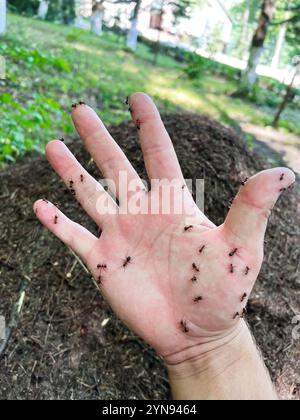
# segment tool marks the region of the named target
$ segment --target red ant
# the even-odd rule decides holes
[[[286,188],[282,188],[278,191],[283,192],[284,192],[288,189]]]
[[[199,253],[202,253],[205,248],[205,245],[204,245],[199,249]]]
[[[137,119],[136,122],[136,126],[137,130],[140,130],[141,128],[141,123],[139,119]]]
[[[48,204],[48,200],[44,199],[42,201],[46,203],[47,204]]]
[[[234,273],[234,268],[233,264],[230,264],[230,273]]]
[[[58,216],[56,215],[55,214],[54,220],[54,224],[57,224],[58,220]]]
[[[196,264],[194,263],[193,262],[192,267],[196,272],[199,272],[200,271]]]
[[[186,321],[183,321],[183,319],[180,323],[180,325],[184,333],[185,331],[185,333],[189,332],[189,329],[188,329]]]
[[[107,269],[107,265],[105,264],[99,264],[98,263],[97,268],[100,269],[106,270]]]
[[[194,275],[191,279],[191,280],[193,283],[197,281],[197,277],[195,276]]]
[[[100,285],[102,285],[102,276],[98,276],[97,280],[98,279],[99,286]]]
[[[249,179],[247,176],[241,183],[242,186],[245,186]]]
[[[127,265],[131,262],[132,258],[133,257],[127,256],[122,265],[124,268],[128,266]]]
[[[283,181],[285,174],[283,174],[285,173],[281,174],[280,179],[280,181]]]
[[[241,299],[241,302],[245,302],[244,301],[247,297],[247,293],[244,293]]]
[[[249,275],[248,274],[250,270],[251,269],[247,266],[246,265],[245,274],[245,275]]]
[[[238,312],[234,315],[233,320],[234,318],[234,320],[238,318],[240,315]]]
[[[247,314],[247,312],[246,308],[244,308],[240,317],[243,318],[245,318]]]
[[[188,225],[190,226],[185,226],[184,229],[184,231],[189,231],[193,229],[193,225]]]
[[[229,253],[230,258],[231,257],[235,255],[237,253],[238,249],[239,248],[235,248],[234,250]]]
[[[192,300],[196,303],[197,303],[203,300],[203,297],[202,296],[198,296],[196,297]]]
[[[80,181],[83,182],[84,180],[84,176],[82,173],[80,176]]]

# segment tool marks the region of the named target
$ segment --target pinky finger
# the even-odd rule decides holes
[[[79,257],[86,261],[90,252],[97,242],[97,238],[85,228],[69,219],[59,210],[53,204],[46,200],[39,200],[34,203],[34,211],[37,217],[44,226],[46,227],[58,238],[66,245],[72,249]]]

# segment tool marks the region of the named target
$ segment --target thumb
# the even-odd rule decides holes
[[[269,217],[274,206],[280,195],[288,189],[295,181],[295,176],[293,172],[286,168],[276,168],[268,170],[262,171],[248,180],[240,190],[235,199],[225,221],[224,228],[229,235],[235,236],[235,240],[240,242],[240,245],[256,247],[259,243],[263,244],[264,237]]]

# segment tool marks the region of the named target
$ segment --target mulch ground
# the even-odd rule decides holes
[[[0,172],[0,197],[1,203],[0,238],[0,314],[9,319],[20,292],[20,288],[26,288],[26,297],[18,325],[12,331],[11,337],[0,359],[0,399],[170,399],[165,369],[153,351],[124,327],[114,316],[75,257],[36,220],[32,211],[32,204],[35,199],[44,197],[61,204],[61,209],[70,217],[96,232],[97,228],[85,215],[42,156],[30,155]],[[249,322],[282,398],[300,399],[300,341],[292,340],[293,319],[300,311],[300,240],[300,194],[295,188],[282,196],[271,217],[267,235],[265,262],[249,304]],[[249,151],[237,133],[203,117],[182,114],[165,116],[164,120],[173,140],[186,178],[204,178],[206,191],[205,206],[208,215],[216,225],[222,223],[242,179],[268,167],[268,163]],[[111,133],[123,148],[141,175],[145,176],[142,157],[136,138],[136,129],[130,122],[111,128]],[[99,177],[96,169],[83,149],[80,140],[74,140],[68,145],[82,163],[88,166],[91,173]]]

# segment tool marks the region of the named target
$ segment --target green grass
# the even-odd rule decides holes
[[[153,96],[161,111],[189,111],[208,115],[228,125],[236,126],[238,119],[259,125],[269,125],[276,110],[266,106],[231,98],[228,94],[236,90],[236,82],[204,71],[197,81],[189,80],[183,76],[183,66],[166,55],[160,55],[157,66],[152,65],[152,53],[148,46],[140,44],[135,55],[125,50],[123,38],[111,33],[105,33],[100,39],[89,32],[61,25],[43,22],[10,14],[8,21],[8,33],[1,41],[0,52],[7,60],[7,80],[0,88],[1,113],[0,138],[0,161],[14,160],[21,154],[33,149],[42,150],[45,143],[50,139],[73,134],[73,129],[69,115],[72,102],[83,100],[93,106],[106,124],[115,124],[130,118],[125,103],[125,99],[127,95],[136,91],[144,91]],[[282,124],[283,129],[300,134],[300,123],[291,107],[285,114]]]

